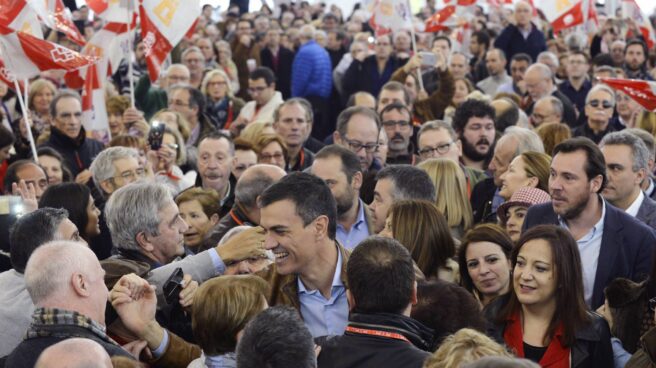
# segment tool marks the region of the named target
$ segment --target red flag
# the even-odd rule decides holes
[[[0,24],[0,49],[7,67],[19,79],[29,78],[39,74],[41,71],[52,70],[64,70],[71,71],[91,64],[95,62],[95,58],[81,55],[74,51],[54,43],[40,39],[28,34],[19,31],[15,31],[5,26]]]
[[[142,0],[139,7],[141,22],[142,39],[146,50],[146,59],[151,81],[156,81],[159,75],[161,65],[165,60],[171,50],[185,35],[189,29],[193,26],[200,14],[200,0],[172,1]]]
[[[425,21],[425,32],[437,32],[449,29],[456,26],[457,19],[453,16],[456,12],[456,5],[449,5],[444,8],[438,11]]]
[[[43,34],[41,28],[37,15],[27,4],[25,0],[0,0],[0,24],[12,29],[18,30],[22,32],[27,33],[39,38],[43,38]]]
[[[648,17],[644,14],[639,6],[635,0],[622,0],[622,7],[623,17],[633,19],[638,27],[641,34],[646,42],[649,49],[652,49],[656,44],[656,34],[654,30]]]
[[[628,79],[608,78],[600,78],[600,81],[606,84],[612,88],[623,92],[649,111],[656,112],[656,82],[650,81]]]
[[[89,66],[86,71],[84,88],[82,95],[82,107],[83,113],[82,118],[82,122],[88,135],[99,141],[108,144],[110,139],[108,119],[106,110],[104,90],[102,81],[103,77],[97,70],[98,65],[94,64]]]
[[[73,42],[81,46],[85,45],[85,40],[73,22],[70,13],[61,0],[27,0],[29,4],[39,16],[44,23],[50,28],[63,33]]]

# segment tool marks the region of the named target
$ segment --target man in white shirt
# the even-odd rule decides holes
[[[635,135],[629,132],[622,131],[609,134],[600,142],[600,147],[605,159],[608,178],[608,183],[601,195],[610,203],[653,228],[656,228],[656,202],[643,194],[641,184],[648,174],[649,151],[643,141]]]

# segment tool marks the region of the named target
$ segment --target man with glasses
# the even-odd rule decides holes
[[[190,80],[190,71],[184,64],[172,64],[164,71],[160,75],[159,87],[151,85],[150,79],[148,73],[141,77],[135,87],[135,102],[137,108],[144,112],[145,119],[149,120],[157,111],[167,107],[169,87],[180,84],[189,84]]]
[[[4,178],[4,186],[5,194],[12,194],[17,195],[20,190],[14,191],[13,188],[13,184],[17,184],[17,189],[22,187],[21,181],[25,182],[25,188],[33,187],[37,201],[48,187],[48,182],[46,173],[42,167],[30,160],[17,160],[7,167]]]
[[[286,171],[302,171],[311,166],[314,159],[314,154],[303,146],[309,137],[313,127],[313,118],[312,107],[308,101],[302,98],[293,98],[284,102],[278,106],[274,113],[274,120],[273,127],[275,131],[284,141],[287,147],[287,164]]]
[[[585,99],[592,86],[592,84],[588,78],[588,74],[590,67],[588,55],[582,51],[572,51],[567,58],[567,80],[560,84],[558,88],[561,92],[567,96],[576,107],[579,114],[579,121],[581,121],[581,114],[584,114],[585,103]]]
[[[189,84],[195,88],[200,88],[204,72],[206,67],[206,63],[204,55],[200,48],[196,46],[191,46],[184,50],[181,56],[182,63],[189,69],[190,73],[190,79]]]
[[[572,103],[568,97],[556,88],[553,79],[553,72],[546,64],[537,63],[530,66],[527,70],[524,76],[524,80],[528,96],[522,104],[525,108],[525,112],[530,115],[534,107],[535,102],[542,98],[550,95],[559,99],[563,105],[563,121],[571,128],[578,126],[576,112]]]
[[[387,163],[392,165],[395,164],[416,164],[417,158],[414,154],[414,146],[411,142],[411,138],[413,134],[412,119],[410,110],[401,102],[393,102],[385,107],[380,113],[381,121],[388,138],[388,146]]]
[[[102,143],[93,139],[86,137],[86,132],[82,124],[82,108],[80,96],[75,91],[65,90],[57,94],[52,100],[50,104],[50,114],[52,118],[51,130],[51,134],[47,142],[42,145],[56,149],[63,157],[66,165],[78,182],[86,183],[92,174],[87,170],[91,164],[92,159],[104,148]]]
[[[530,122],[533,127],[537,127],[543,124],[554,123],[561,123],[563,114],[563,105],[560,100],[552,96],[547,96],[540,99],[535,103],[532,114],[530,116]]]
[[[585,112],[588,120],[582,125],[572,131],[572,135],[575,137],[581,136],[586,137],[598,144],[605,135],[619,129],[610,123],[614,111],[615,103],[615,93],[607,86],[602,84],[598,84],[590,90],[586,98]]]
[[[355,106],[346,109],[338,116],[337,123],[337,129],[333,134],[334,142],[354,152],[359,158],[361,167],[364,173],[370,170],[379,170],[382,166],[374,160],[374,154],[378,146],[378,141],[380,126],[380,121],[378,115],[372,110],[368,108],[359,106]]]
[[[118,189],[145,177],[145,169],[139,165],[139,155],[136,149],[118,146],[108,148],[99,153],[91,164],[90,170],[93,176],[94,183],[104,198],[108,198]]]
[[[247,86],[249,95],[253,99],[244,105],[237,120],[231,126],[231,131],[236,136],[246,126],[252,123],[265,123],[274,121],[273,115],[275,110],[283,101],[282,94],[276,90],[275,76],[272,70],[266,67],[259,67],[249,74]]]
[[[199,90],[188,85],[175,85],[170,88],[168,103],[168,108],[179,113],[187,120],[191,134],[186,144],[196,146],[205,137],[212,133],[215,129],[208,117],[203,113],[205,110],[205,98]]]
[[[484,171],[464,166],[460,161],[462,154],[462,142],[457,136],[451,125],[443,121],[436,120],[424,123],[417,134],[419,160],[423,161],[435,158],[444,158],[449,159],[457,163],[462,169],[467,181],[468,194],[471,194],[471,189],[479,182],[488,177]]]

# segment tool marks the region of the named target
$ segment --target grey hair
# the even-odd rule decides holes
[[[85,250],[93,255],[90,249],[83,244],[78,242],[57,240],[49,242],[39,247],[33,252],[28,261],[25,270],[25,281],[27,290],[33,302],[37,307],[41,303],[62,292],[67,286],[70,281],[71,274],[75,272],[85,273],[90,268],[87,261],[89,257],[82,257],[81,255]]]
[[[643,129],[637,128],[628,128],[623,131],[628,132],[637,136],[641,139],[646,146],[650,153],[650,159],[653,159],[656,154],[656,142],[653,135]]]
[[[552,52],[548,51],[544,51],[537,55],[537,60],[538,64],[540,61],[538,60],[543,59],[549,59],[556,67],[557,69],[560,65],[560,63],[558,57]]]
[[[625,145],[632,149],[633,160],[632,169],[634,173],[642,169],[648,170],[648,163],[650,156],[649,150],[641,138],[631,132],[619,131],[605,135],[599,144],[600,149],[607,145]]]
[[[190,46],[183,51],[181,55],[180,60],[182,60],[189,54],[193,52],[196,52],[201,54],[201,55],[204,55],[199,47],[195,46]],[[203,60],[204,60],[204,56],[203,56]]]
[[[137,235],[142,232],[153,237],[159,235],[159,225],[161,220],[157,214],[165,207],[174,201],[166,185],[159,183],[138,182],[118,189],[109,199],[105,208],[105,216],[111,235],[113,244],[119,249],[132,250],[140,250],[141,248],[136,239]]]
[[[266,174],[265,170],[261,169],[257,169],[253,174],[239,180],[236,185],[235,190],[235,199],[238,203],[242,204],[248,208],[257,208],[257,198],[262,193],[271,185],[276,182],[271,176]]]
[[[307,24],[309,25],[305,25],[300,28],[300,37],[301,37],[312,40],[315,39],[316,32],[316,28],[314,26]]]
[[[458,138],[456,133],[452,126],[444,121],[440,120],[434,120],[423,123],[417,135],[417,142],[419,141],[420,137],[423,133],[428,131],[443,130],[447,131],[452,140],[456,141]]]
[[[543,78],[546,79],[553,81],[554,76],[552,70],[546,65],[538,62],[534,64],[533,64],[527,69],[526,73],[534,69],[538,70],[542,75]]]
[[[544,153],[544,146],[542,141],[535,131],[529,129],[516,126],[509,126],[499,140],[512,138],[516,139],[518,145],[513,158],[518,156],[525,152],[533,151],[534,152]]]
[[[232,84],[230,79],[224,71],[220,69],[213,69],[206,74],[202,81],[201,86],[201,91],[204,96],[207,96],[207,86],[210,80],[215,77],[219,76],[223,78],[226,84],[226,89],[227,87],[226,93],[229,97],[233,96]]]
[[[586,96],[585,103],[587,104],[590,102],[592,94],[597,92],[599,91],[603,91],[607,93],[610,97],[613,108],[616,104],[616,98],[615,93],[611,88],[604,84],[596,84],[596,85],[592,87]]]
[[[139,155],[136,149],[127,147],[118,146],[107,148],[100,152],[93,160],[89,168],[92,174],[94,183],[100,193],[105,193],[100,184],[105,181],[117,176],[116,170],[114,166],[114,162],[121,159],[133,158],[139,161]]]
[[[176,68],[180,68],[186,70],[188,75],[190,73],[188,67],[185,65],[180,63],[176,63],[170,65],[163,74],[162,76],[164,77],[168,77],[170,70]]]
[[[553,110],[555,114],[561,118],[563,118],[562,117],[564,113],[564,108],[563,104],[561,100],[553,96],[549,95],[542,98],[538,100],[538,102],[544,100],[546,100],[550,102]]]
[[[68,89],[63,89],[58,92],[51,101],[49,107],[49,112],[51,117],[56,118],[57,114],[56,106],[59,101],[64,98],[73,98],[77,100],[81,104],[82,101],[80,95],[76,91]]]

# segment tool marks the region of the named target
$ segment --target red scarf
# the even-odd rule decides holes
[[[554,336],[549,344],[545,353],[539,362],[540,366],[544,368],[570,368],[570,349],[562,345],[561,341],[563,338],[563,325],[561,321],[554,333]],[[516,311],[509,319],[504,331],[504,339],[507,345],[513,349],[518,357],[524,358],[523,339],[522,325],[519,311]]]

